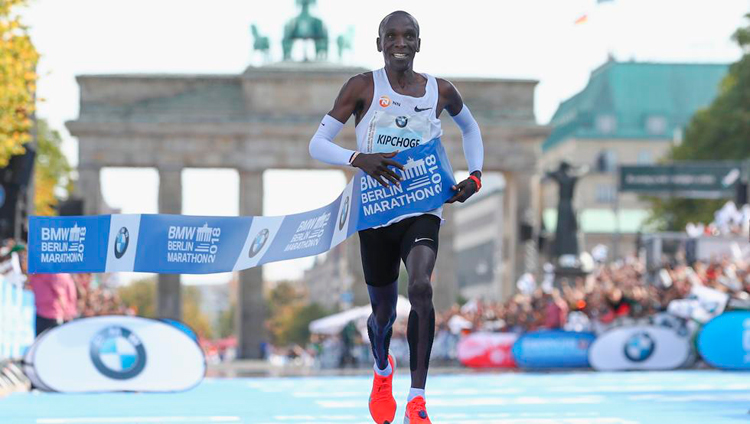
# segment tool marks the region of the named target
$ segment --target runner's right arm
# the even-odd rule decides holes
[[[361,118],[366,112],[365,105],[369,106],[365,94],[372,90],[372,77],[362,74],[353,77],[344,85],[335,101],[333,108],[323,119],[317,131],[310,141],[309,148],[310,155],[314,158],[323,162],[334,165],[349,165],[359,168],[372,177],[382,185],[387,186],[389,181],[393,184],[399,184],[400,178],[389,166],[403,169],[402,165],[391,159],[397,152],[386,154],[369,154],[356,152],[337,145],[333,141],[351,115],[356,114]]]

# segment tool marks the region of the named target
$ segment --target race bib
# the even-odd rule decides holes
[[[429,122],[426,117],[418,115],[409,116],[403,115],[398,116],[387,113],[383,111],[376,111],[368,127],[367,151],[370,153],[387,153],[395,151],[400,151],[421,145],[428,138],[429,126]]]

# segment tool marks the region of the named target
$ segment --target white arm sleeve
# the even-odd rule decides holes
[[[345,125],[329,115],[325,115],[317,131],[309,142],[309,153],[313,158],[325,163],[344,166],[349,165],[349,158],[353,155],[354,151],[343,148],[333,142],[333,140]]]
[[[469,172],[482,171],[484,153],[481,132],[478,124],[471,113],[467,105],[464,104],[462,110],[456,115],[452,117],[454,121],[458,126],[462,133],[464,155],[467,161]]]

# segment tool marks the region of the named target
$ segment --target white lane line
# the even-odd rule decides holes
[[[151,416],[149,417],[88,417],[66,418],[41,418],[36,420],[36,424],[122,424],[161,423],[232,423],[241,422],[240,417],[234,416],[210,416],[198,417],[176,416]]]
[[[486,390],[472,389],[444,390],[430,390],[429,393],[431,399],[442,396],[452,397],[461,396],[494,395],[505,395],[522,394],[523,390],[516,388],[504,388],[500,389],[490,389]],[[337,398],[360,397],[365,397],[369,396],[369,391],[361,390],[351,390],[349,391],[301,391],[293,392],[292,396],[300,398]]]
[[[451,399],[431,399],[429,404],[433,406],[450,407],[483,406],[512,405],[549,405],[572,404],[599,404],[604,402],[605,398],[602,396],[593,396],[558,397],[556,398],[547,398],[530,396],[501,398],[497,397],[490,397],[466,399],[467,398]],[[361,407],[362,402],[345,400],[338,401],[332,400],[319,400],[315,402],[323,408],[357,408]]]
[[[437,418],[444,420],[449,419],[451,424],[639,424],[639,422],[625,419],[610,417],[584,418],[499,418],[492,419],[482,418],[465,418],[457,420],[453,417],[441,415]],[[318,424],[322,422],[328,422],[324,418],[332,419],[332,416],[323,416],[319,417],[310,417],[303,420],[297,420],[290,422],[293,424]],[[371,420],[363,421],[350,421],[347,423],[356,424],[371,424]],[[264,422],[258,424],[271,424],[274,422]]]

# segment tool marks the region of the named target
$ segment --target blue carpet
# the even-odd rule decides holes
[[[537,374],[529,373],[476,374],[431,376],[428,381],[427,404],[432,421],[437,424],[593,424],[750,423],[750,374],[738,372],[702,371],[670,372],[595,373],[591,372]],[[352,423],[371,424],[367,408],[370,377],[305,377],[301,378],[260,378],[208,379],[192,391],[170,394],[152,394],[132,393],[73,395],[32,392],[10,395],[0,400],[0,424],[114,424],[173,423],[287,423],[291,424]],[[399,405],[396,422],[401,423],[409,384],[408,376],[403,373],[394,379],[394,392]]]

